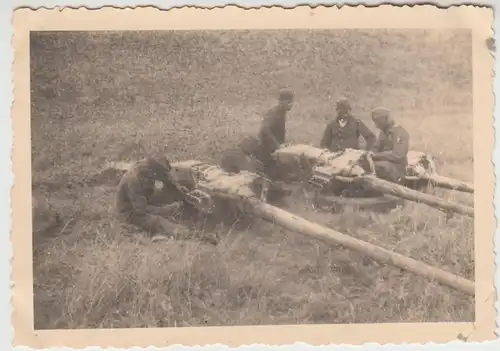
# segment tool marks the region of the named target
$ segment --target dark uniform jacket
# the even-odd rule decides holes
[[[149,202],[155,191],[155,179],[160,179],[164,182],[164,186],[169,186],[173,184],[172,181],[168,175],[164,174],[160,177],[154,174],[154,170],[150,169],[146,159],[138,162],[127,171],[119,183],[116,198],[116,208],[118,213],[125,214],[133,214],[131,213],[142,215],[150,212],[151,206],[148,206]]]
[[[386,132],[380,132],[379,137],[374,149],[375,153],[373,157],[373,161],[387,161],[402,167],[406,166],[407,162],[407,154],[409,150],[409,134],[403,127],[396,125],[387,130]]]
[[[274,107],[266,113],[261,126],[259,134],[259,138],[261,143],[263,153],[268,155],[275,151],[279,146],[285,142],[286,132],[286,115],[287,111],[283,110],[278,107]]]
[[[375,134],[364,124],[364,122],[352,116],[345,118],[346,123],[343,127],[337,118],[327,124],[322,139],[320,143],[320,147],[325,148],[333,152],[344,150],[348,148],[355,149],[359,149],[359,137],[363,136],[366,142],[366,149],[370,150],[376,142]]]

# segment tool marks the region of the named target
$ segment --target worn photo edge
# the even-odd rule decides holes
[[[209,10],[185,7],[164,11],[152,7],[129,9],[110,7],[94,10],[84,8],[59,10],[39,9],[18,9],[13,14],[13,40],[14,58],[13,67],[14,99],[12,110],[14,144],[12,158],[15,178],[12,190],[12,239],[13,248],[12,271],[13,290],[12,299],[13,309],[14,345],[41,348],[60,346],[82,348],[91,346],[112,347],[166,346],[174,344],[193,345],[222,344],[233,346],[256,344],[282,345],[302,342],[313,345],[336,344],[348,344],[357,345],[376,342],[380,344],[415,343],[442,343],[460,339],[470,341],[483,341],[495,339],[496,318],[494,276],[493,236],[496,228],[493,203],[494,183],[494,172],[492,160],[494,140],[493,129],[493,58],[486,46],[486,40],[492,36],[493,11],[488,8],[462,5],[444,9],[429,5],[403,6],[382,5],[375,7],[356,6],[330,7],[320,6],[313,8],[305,5],[286,10],[279,6],[248,10],[233,5]],[[212,327],[165,329],[67,330],[33,331],[32,266],[26,262],[32,262],[31,237],[31,221],[26,220],[26,207],[31,205],[31,185],[30,123],[29,55],[29,31],[36,30],[222,29],[277,28],[424,28],[420,18],[425,16],[428,20],[424,23],[434,23],[433,27],[467,27],[473,30],[474,134],[481,136],[474,138],[474,174],[482,174],[482,178],[474,176],[476,217],[475,224],[476,290],[476,323],[442,323],[268,326]],[[295,335],[302,335],[300,340],[295,339]]]

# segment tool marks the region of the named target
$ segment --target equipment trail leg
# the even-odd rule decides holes
[[[256,201],[250,201],[249,204],[253,205],[255,215],[270,222],[276,223],[288,230],[320,240],[328,244],[339,244],[364,254],[379,262],[386,264],[390,264],[424,277],[434,279],[443,284],[460,291],[468,295],[474,296],[475,292],[475,286],[474,282],[423,263],[389,250],[377,246],[338,232],[315,223],[310,222],[298,216],[289,213],[279,208]]]

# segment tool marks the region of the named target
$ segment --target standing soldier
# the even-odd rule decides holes
[[[176,223],[173,219],[176,215],[180,214],[183,206],[181,201],[174,202],[170,204],[162,206],[156,206],[151,204],[151,200],[155,192],[155,182],[159,181],[172,192],[175,191],[184,195],[188,190],[176,183],[171,175],[171,167],[169,162],[165,157],[162,161],[149,157],[134,164],[124,175],[119,183],[116,198],[116,208],[119,216],[125,221],[138,227],[151,234],[158,234],[170,237],[187,236],[189,231],[186,227]]]
[[[377,176],[388,181],[400,183],[405,174],[405,170],[407,163],[407,154],[409,150],[409,133],[403,127],[396,124],[395,123],[388,109],[383,107],[379,107],[372,110],[372,119],[376,126],[380,131],[378,139],[373,151],[372,158],[375,164],[375,168]]]
[[[284,90],[280,92],[278,99],[278,104],[267,112],[262,122],[259,133],[259,137],[261,148],[259,157],[269,177],[274,178],[277,176],[274,161],[272,157],[273,152],[277,150],[281,145],[285,143],[286,137],[286,121],[287,113],[291,110],[294,99],[294,93],[288,90]]]
[[[327,124],[320,143],[320,148],[325,148],[333,152],[342,151],[349,148],[352,149],[359,149],[359,139],[361,135],[365,139],[366,145],[365,149],[370,150],[373,146],[375,144],[376,138],[375,134],[359,119],[355,118],[351,113],[351,107],[349,101],[343,97],[337,101],[336,108],[337,114],[336,118]]]

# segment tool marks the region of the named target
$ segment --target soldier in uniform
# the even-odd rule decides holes
[[[280,92],[278,99],[278,104],[267,112],[263,119],[259,133],[260,148],[259,159],[262,163],[266,174],[273,179],[277,177],[277,172],[272,155],[281,145],[285,143],[286,137],[286,121],[287,113],[291,110],[294,99],[294,93],[288,90],[284,90]]]
[[[390,112],[387,108],[379,107],[372,110],[372,119],[376,126],[380,131],[378,139],[371,155],[374,162],[377,176],[381,178],[393,182],[400,183],[405,174],[405,170],[407,163],[407,154],[409,150],[409,134],[402,126],[395,124]]]
[[[152,205],[150,200],[155,192],[155,181],[160,181],[168,188],[179,192],[185,194],[187,190],[175,182],[172,177],[170,171],[170,163],[166,158],[160,161],[154,158],[149,157],[138,162],[129,169],[124,175],[119,183],[116,198],[116,208],[120,217],[126,221],[142,229],[151,234],[159,234],[167,236],[174,237],[187,234],[188,229],[174,221],[172,218],[181,212],[183,204],[180,200],[167,205],[161,206]]]
[[[344,150],[348,148],[353,149],[360,149],[359,142],[360,135],[365,139],[366,145],[365,149],[369,150],[374,146],[376,139],[375,134],[360,120],[351,115],[351,106],[348,100],[344,97],[337,101],[336,108],[337,114],[336,118],[327,124],[320,143],[320,147],[328,149],[332,152],[336,152]]]

